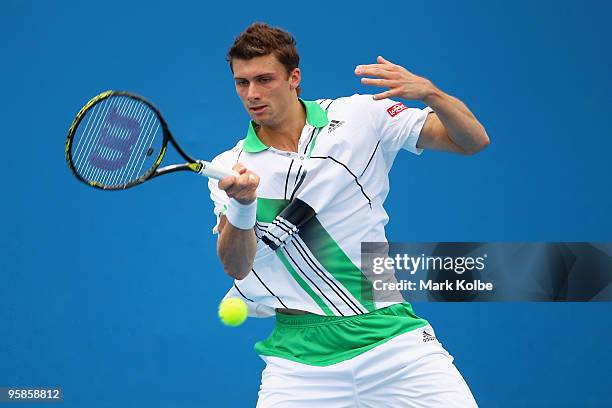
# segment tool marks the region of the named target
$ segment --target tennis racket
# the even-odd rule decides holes
[[[71,124],[66,142],[65,153],[68,166],[74,175],[81,181],[92,187],[108,190],[121,190],[135,186],[158,176],[179,171],[188,171],[219,180],[225,177],[239,175],[235,171],[215,166],[208,162],[192,158],[179,146],[171,133],[165,120],[157,108],[143,97],[129,92],[112,90],[101,93],[90,100],[78,113]],[[165,154],[169,142],[187,162],[159,167]]]

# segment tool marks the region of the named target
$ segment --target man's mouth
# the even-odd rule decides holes
[[[262,112],[266,107],[266,105],[262,105],[258,106],[253,106],[249,108],[253,113],[258,114]]]

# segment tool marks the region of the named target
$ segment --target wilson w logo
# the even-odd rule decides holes
[[[125,166],[129,159],[131,150],[138,139],[140,131],[140,125],[136,120],[118,113],[114,106],[107,115],[101,130],[97,145],[89,156],[89,160],[92,165],[103,170],[112,171],[119,169]]]

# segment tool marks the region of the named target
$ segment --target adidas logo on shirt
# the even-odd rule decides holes
[[[329,125],[328,128],[328,133],[330,133],[345,123],[344,121],[332,120],[331,120]]]
[[[436,338],[435,336],[430,334],[425,331],[423,331],[423,342],[427,342],[436,340]]]

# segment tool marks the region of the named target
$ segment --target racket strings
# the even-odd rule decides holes
[[[115,154],[119,155],[133,147],[127,144],[136,142],[132,141],[128,134],[130,132],[134,132],[133,126],[139,126],[138,123],[142,123],[142,117],[146,112],[145,108],[136,106],[135,102],[130,100],[131,106],[127,107],[128,111],[119,113],[119,117],[125,118],[129,115],[134,115],[136,118],[136,125],[115,127],[113,137],[117,137],[121,141],[121,145],[119,149],[114,151]],[[105,174],[102,178],[102,183],[106,185],[111,185],[124,184],[120,181],[125,180],[123,176],[127,171],[132,163],[132,159],[138,156],[137,150],[131,150],[130,155],[126,157],[125,164],[117,166],[119,170],[114,172],[110,171]],[[110,149],[106,148],[105,153],[109,154],[109,159],[113,160],[117,160],[117,157],[113,157],[113,149]],[[138,132],[141,130],[138,127]]]
[[[74,169],[86,181],[109,187],[119,187],[130,183],[142,177],[150,171],[160,154],[163,143],[163,130],[156,114],[148,105],[139,100],[121,95],[114,95],[97,103],[86,112],[74,134],[72,145],[71,157]]]
[[[116,140],[120,140],[117,127],[110,127],[106,125],[117,115],[125,115],[129,108],[128,103],[123,103],[118,108],[110,106],[104,115],[105,119],[100,121],[99,125],[95,131],[93,140],[95,140],[91,145],[92,147],[87,155],[87,166],[85,176],[94,181],[104,182],[105,176],[104,171],[115,166],[108,166],[117,158],[112,155],[112,149],[103,142],[112,138],[116,138]]]
[[[111,108],[123,112],[128,99],[114,105],[110,103],[99,103],[93,107],[95,109],[91,114],[94,118],[90,127],[83,129],[82,133],[78,134],[78,128],[76,137],[85,141],[83,149],[79,151],[77,146],[75,166],[78,172],[85,178],[92,181],[99,181],[94,177],[98,169],[90,159],[95,148],[100,148],[100,139],[104,126],[105,120],[111,112]]]

